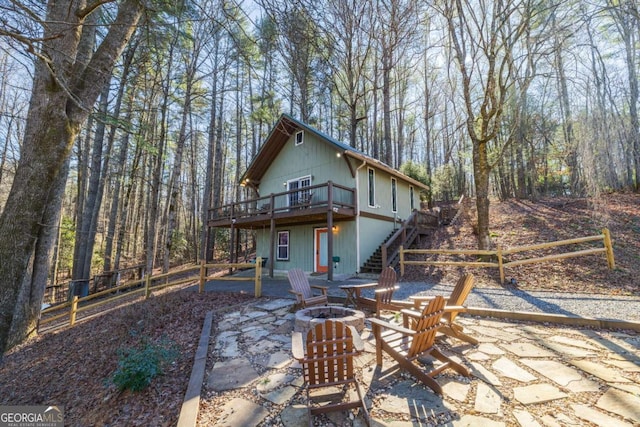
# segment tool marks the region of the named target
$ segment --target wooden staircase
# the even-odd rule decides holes
[[[401,227],[391,233],[362,266],[360,270],[361,273],[378,274],[387,266],[397,267],[399,260],[399,251],[401,246],[407,248],[411,247],[419,238],[421,235],[428,234],[431,230],[439,225],[439,217],[430,212],[414,211],[408,219],[404,221]]]
[[[383,242],[376,250],[367,260],[363,265],[360,270],[361,273],[376,274],[380,274],[383,268],[382,255],[382,248]],[[384,241],[385,243],[395,234],[396,230],[394,230],[386,237]]]

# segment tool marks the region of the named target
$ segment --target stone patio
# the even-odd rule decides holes
[[[640,336],[635,332],[596,330],[469,317],[459,318],[469,333],[481,341],[476,347],[448,338],[442,341],[441,350],[471,368],[472,378],[462,377],[447,370],[435,378],[443,386],[444,396],[438,396],[408,375],[398,370],[391,359],[386,359],[381,370],[375,364],[375,341],[367,325],[361,334],[365,342],[365,350],[357,359],[360,382],[367,395],[365,399],[375,426],[441,425],[452,426],[560,426],[565,425],[632,426],[640,424]],[[288,299],[274,299],[255,303],[227,313],[214,320],[197,426],[308,426],[301,366],[291,358],[291,336],[295,315],[289,311],[293,302]],[[323,425],[365,425],[360,414],[344,412],[327,414]]]

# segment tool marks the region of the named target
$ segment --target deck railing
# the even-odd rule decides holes
[[[266,214],[273,215],[284,213],[304,213],[304,209],[328,207],[330,203],[332,208],[342,209],[340,208],[355,209],[355,189],[339,185],[331,182],[304,187],[247,200],[232,203],[210,209],[208,219],[211,220],[251,218]]]

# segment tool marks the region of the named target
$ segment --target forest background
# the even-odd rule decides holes
[[[237,183],[282,111],[430,185],[427,201],[452,200],[464,194],[476,197],[479,248],[490,247],[489,200],[561,195],[598,197],[602,192],[637,190],[640,164],[638,69],[640,24],[637,1],[481,0],[432,1],[402,0],[370,1],[337,0],[177,1],[141,0],[103,1],[65,0],[48,2],[1,0],[0,7],[0,317],[0,352],[33,332],[46,284],[66,269],[74,280],[87,280],[93,273],[144,263],[147,271],[204,258],[207,208],[254,196]]]

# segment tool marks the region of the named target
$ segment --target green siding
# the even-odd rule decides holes
[[[351,188],[358,186],[358,205],[361,211],[390,218],[388,221],[370,218],[358,218],[360,237],[355,221],[337,222],[338,231],[334,236],[333,256],[339,256],[341,260],[337,268],[332,269],[337,274],[351,274],[359,271],[360,267],[379,246],[394,228],[393,217],[403,220],[410,216],[409,184],[397,177],[397,213],[392,212],[391,185],[392,175],[375,168],[376,207],[368,207],[368,165],[359,169],[357,182],[352,176],[345,159],[337,156],[338,149],[311,132],[304,132],[304,142],[300,145],[296,145],[294,132],[262,177],[259,187],[261,196],[287,191],[286,181],[312,175],[311,185],[323,184],[329,181]],[[310,225],[282,227],[275,231],[289,230],[290,236],[290,257],[288,261],[279,261],[274,259],[274,270],[285,271],[295,267],[308,271],[314,271],[314,247],[315,229],[325,227],[327,223],[319,223]],[[268,258],[270,241],[269,229],[257,230],[258,255]],[[414,194],[415,207],[419,205],[417,188]],[[361,165],[351,159],[354,168]]]
[[[323,224],[312,225],[283,227],[276,228],[276,237],[278,231],[289,231],[290,246],[289,251],[290,257],[288,261],[280,261],[274,258],[274,270],[287,271],[292,268],[300,268],[306,271],[314,271],[315,261],[314,241],[316,228],[326,228]],[[337,229],[334,235],[334,256],[340,256],[340,264],[332,270],[337,274],[355,273],[358,269],[356,255],[356,241],[355,221],[335,222]],[[268,229],[258,230],[256,235],[257,241],[258,255],[264,258],[269,257],[270,234]]]
[[[373,218],[359,217],[361,233],[360,231],[360,244],[361,264],[364,264],[367,260],[384,241],[394,229],[393,222],[374,219]]]
[[[375,181],[376,205],[380,207],[370,207],[368,203],[368,171],[369,167],[364,167],[359,170],[359,190],[358,201],[361,211],[363,211],[392,218],[395,216],[402,220],[407,219],[411,213],[409,183],[395,176],[397,183],[397,213],[394,213],[392,209],[391,183],[392,175],[380,170],[375,169]],[[419,207],[418,189],[414,188],[414,206]]]
[[[260,185],[260,195],[265,196],[272,193],[279,193],[287,190],[283,184],[292,179],[312,175],[311,185],[321,184],[330,181],[351,188],[355,186],[355,181],[352,177],[344,158],[337,156],[336,148],[329,144],[325,143],[309,132],[304,132],[304,144],[294,146],[295,134],[290,137],[285,146],[263,176]]]

